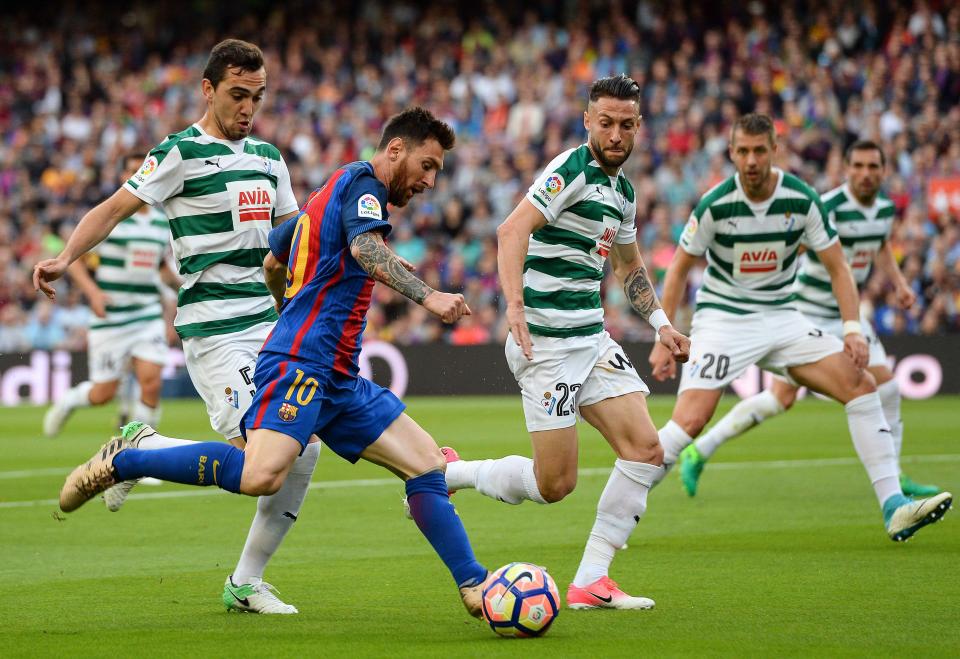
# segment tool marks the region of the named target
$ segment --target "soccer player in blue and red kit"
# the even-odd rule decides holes
[[[69,512],[116,482],[146,476],[193,485],[215,485],[232,492],[258,496],[278,491],[296,458],[309,442],[321,440],[339,455],[354,463],[360,458],[384,466],[404,480],[412,518],[453,575],[467,610],[479,618],[481,589],[489,571],[475,559],[464,528],[449,499],[444,474],[446,461],[435,441],[406,414],[404,404],[388,390],[358,375],[358,358],[365,319],[375,281],[382,282],[421,305],[448,324],[471,312],[461,295],[435,291],[411,273],[413,267],[388,249],[383,239],[391,230],[386,205],[405,206],[414,195],[433,187],[446,150],[453,148],[455,137],[451,128],[421,108],[411,108],[389,119],[372,160],[352,163],[337,170],[322,188],[313,194],[298,216],[272,230],[266,264],[268,286],[282,304],[280,319],[260,352],[254,376],[256,393],[243,421],[247,443],[245,452],[220,442],[197,442],[169,449],[141,450],[136,447],[140,439],[157,432],[143,423],[131,423],[92,458],[69,475],[60,494],[60,509]]]

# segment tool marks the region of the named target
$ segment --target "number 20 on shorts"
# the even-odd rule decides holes
[[[289,401],[296,390],[296,401],[302,406],[309,404],[315,394],[319,384],[315,378],[309,377],[305,380],[303,380],[305,373],[300,369],[296,369],[296,378],[288,389],[285,396],[285,400]]]

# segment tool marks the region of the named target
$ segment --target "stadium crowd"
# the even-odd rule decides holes
[[[392,248],[419,267],[420,275],[435,288],[464,292],[474,314],[450,329],[388,289],[377,286],[367,334],[404,344],[438,341],[469,345],[505,339],[497,284],[495,231],[547,161],[583,140],[582,116],[586,87],[597,77],[626,71],[642,84],[644,125],[626,170],[638,191],[638,233],[645,259],[658,276],[666,269],[691,208],[706,189],[734,172],[726,154],[728,128],[738,114],[756,109],[776,116],[782,144],[778,162],[824,192],[842,182],[842,149],[858,137],[880,141],[888,161],[887,194],[896,202],[895,250],[920,302],[908,312],[899,311],[888,282],[875,275],[862,297],[882,333],[960,332],[960,227],[957,208],[928,195],[931,178],[960,181],[960,4],[921,0],[896,4],[877,0],[719,3],[585,0],[527,6],[496,3],[331,2],[198,4],[189,12],[164,4],[94,2],[62,6],[46,15],[25,4],[3,10],[0,83],[0,352],[59,347],[82,350],[89,313],[76,289],[62,281],[56,307],[34,292],[29,277],[34,262],[56,253],[84,211],[105,198],[123,179],[118,167],[124,153],[145,150],[202,116],[199,75],[210,47],[226,35],[249,39],[262,47],[267,57],[268,95],[253,132],[282,149],[300,203],[341,163],[370,157],[384,120],[410,103],[422,104],[453,125],[459,138],[434,191],[393,215]],[[608,328],[617,340],[650,339],[651,329],[632,314],[612,276],[603,286]],[[674,322],[685,327],[690,307]]]

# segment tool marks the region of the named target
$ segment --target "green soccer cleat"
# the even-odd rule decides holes
[[[277,597],[275,588],[266,582],[247,583],[238,585],[233,582],[231,574],[225,582],[222,600],[228,611],[234,611],[264,614],[279,614],[283,615],[298,614],[298,609],[294,606],[283,602]]]
[[[942,518],[951,507],[952,503],[952,495],[948,492],[944,492],[929,498],[914,501],[900,494],[892,496],[883,504],[883,514],[887,533],[892,540],[899,542],[905,541],[912,537],[920,528],[938,521]]]
[[[899,480],[902,491],[906,496],[923,497],[930,497],[938,494],[942,491],[939,487],[929,484],[919,484],[913,481],[906,475],[901,473]]]
[[[707,461],[700,453],[694,444],[690,444],[679,454],[679,468],[681,484],[685,492],[691,497],[696,496],[699,478],[707,462]]]

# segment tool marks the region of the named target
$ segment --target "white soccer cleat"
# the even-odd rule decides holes
[[[892,540],[900,542],[908,540],[921,528],[940,520],[952,506],[952,494],[948,492],[943,492],[929,498],[912,501],[901,495],[894,496],[884,504],[886,521],[886,529],[889,536]]]
[[[55,438],[61,431],[63,426],[72,414],[73,408],[66,406],[62,402],[52,405],[46,412],[43,419],[43,433],[46,438]]]
[[[294,606],[284,603],[277,597],[275,588],[266,582],[260,581],[252,583],[237,585],[233,583],[231,574],[225,582],[222,598],[227,610],[264,614],[279,614],[283,615],[296,614],[300,611]]]

